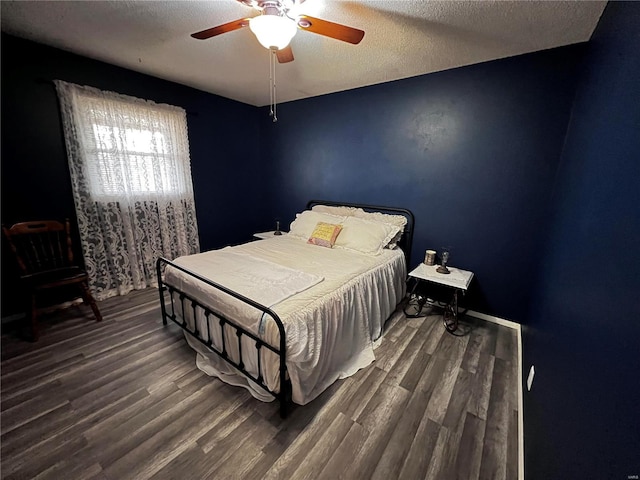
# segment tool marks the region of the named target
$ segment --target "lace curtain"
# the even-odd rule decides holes
[[[200,251],[192,184],[185,110],[179,108],[55,80],[61,107],[65,139],[83,255],[91,289],[97,300],[157,285],[155,262],[160,255],[170,259]]]

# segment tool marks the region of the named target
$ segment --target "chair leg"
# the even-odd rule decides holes
[[[84,303],[88,304],[91,308],[98,322],[102,321],[102,317],[94,298],[93,297],[90,292],[87,282],[82,282],[80,285],[82,292],[82,296]]]
[[[37,323],[37,318],[36,295],[34,291],[30,296],[29,314],[30,316],[29,320],[30,322],[30,338],[32,342],[38,341],[39,335],[39,331]]]

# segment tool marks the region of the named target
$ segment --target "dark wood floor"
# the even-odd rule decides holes
[[[277,405],[255,401],[244,389],[225,385],[195,369],[194,356],[177,327],[163,327],[159,317],[157,291],[145,290],[99,303],[105,320],[99,325],[92,319],[90,309],[78,305],[45,317],[40,342],[33,344],[19,340],[9,328],[3,328],[1,374],[1,474],[4,479],[248,479],[396,479],[518,479],[517,336],[512,329],[468,318],[473,330],[464,338],[446,334],[437,316],[407,320],[400,312],[389,321],[387,334],[376,351],[376,362],[348,379],[339,381],[306,407],[296,407],[288,419],[280,420]]]

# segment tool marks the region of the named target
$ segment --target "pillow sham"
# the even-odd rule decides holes
[[[386,248],[393,249],[397,247],[397,244],[400,240],[404,231],[404,228],[407,223],[407,219],[405,216],[401,215],[386,214],[381,212],[367,212],[361,209],[357,209],[353,214],[353,216],[371,221],[375,221],[393,226],[398,226],[400,231],[391,239]]]
[[[379,255],[382,251],[389,243],[400,231],[400,227],[379,222],[371,221],[354,217],[346,217],[342,224],[342,230],[334,245],[337,248],[351,250],[370,255]]]
[[[397,247],[397,244],[400,240],[403,234],[405,225],[407,224],[407,218],[402,215],[387,214],[380,212],[368,212],[359,207],[337,206],[332,206],[319,204],[312,207],[312,211],[342,216],[350,216],[400,227],[399,232],[393,237],[385,248],[393,249]]]
[[[288,236],[301,239],[308,240],[319,222],[331,224],[342,224],[345,217],[342,217],[318,212],[314,212],[310,210],[306,210],[296,215],[296,218],[290,225]]]
[[[319,222],[307,242],[307,243],[325,247],[332,248],[335,243],[338,236],[343,228],[342,225]]]
[[[403,228],[407,224],[407,220],[405,216],[401,215],[386,214],[381,212],[367,212],[361,209],[357,209],[354,213],[353,217],[362,218],[367,220],[380,222],[396,226]]]
[[[357,210],[362,211],[362,209],[356,207],[340,206],[332,206],[319,204],[312,207],[312,211],[320,213],[326,213],[339,216],[353,216]]]

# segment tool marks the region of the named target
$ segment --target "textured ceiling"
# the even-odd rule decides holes
[[[422,1],[368,1],[306,0],[298,9],[302,13],[365,30],[366,34],[358,46],[299,30],[291,43],[295,62],[277,65],[277,100],[283,102],[345,90],[589,40],[607,1]],[[247,27],[203,41],[190,38],[191,33],[244,17],[257,15],[257,11],[234,0],[186,1],[3,1],[0,10],[2,30],[7,33],[257,106],[269,104],[269,56]]]

